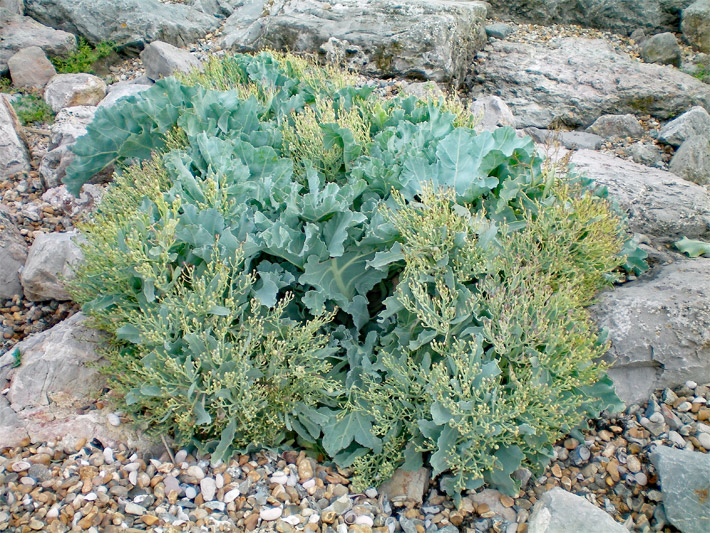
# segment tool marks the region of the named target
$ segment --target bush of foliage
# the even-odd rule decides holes
[[[397,466],[429,465],[450,495],[487,484],[512,494],[519,488],[511,475],[520,465],[536,468],[550,460],[553,442],[618,401],[598,359],[606,349],[585,308],[625,260],[622,221],[584,181],[538,159],[532,141],[507,128],[476,134],[473,119],[456,100],[423,101],[407,96],[385,99],[343,72],[315,66],[299,58],[264,53],[213,59],[202,72],[158,82],[153,88],[112,108],[101,109],[74,149],[77,155],[64,182],[75,192],[95,173],[114,163],[121,169],[92,220],[84,226],[86,260],[72,285],[74,296],[101,327],[115,335],[107,370],[126,410],[151,431],[172,434],[179,443],[223,459],[240,450],[302,446],[325,454],[342,467],[352,467],[361,487],[381,483]]]

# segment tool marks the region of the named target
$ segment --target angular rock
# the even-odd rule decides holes
[[[48,203],[57,211],[71,217],[75,217],[80,214],[93,211],[100,201],[103,195],[104,190],[99,186],[87,183],[82,186],[79,198],[68,192],[65,185],[63,185],[49,189],[41,197],[43,201]]]
[[[77,414],[78,409],[84,410],[93,404],[105,386],[105,378],[100,374],[96,365],[101,359],[98,349],[105,338],[104,334],[88,326],[83,313],[78,313],[48,330],[31,336],[0,357],[0,390],[10,389],[6,395],[0,395],[0,448],[17,446],[23,438],[29,437],[32,442],[45,442],[51,440],[61,440],[65,446],[72,446],[82,439],[92,440],[96,438],[106,446],[115,446],[120,442],[143,449],[151,447],[150,441],[130,428],[127,423],[115,428],[107,420],[108,410],[89,410],[84,414]],[[19,352],[20,366],[15,369],[16,352]]]
[[[240,50],[254,50],[268,47],[317,54],[369,75],[407,77],[437,81],[462,80],[471,67],[476,52],[482,48],[486,41],[485,28],[486,7],[481,3],[452,0],[433,2],[425,0],[412,0],[405,3],[389,0],[322,2],[315,0],[253,0],[236,9],[225,24],[222,47]]]
[[[673,65],[679,68],[681,61],[681,50],[676,37],[673,33],[669,32],[659,33],[644,40],[640,48],[640,55],[643,60],[648,63],[653,63]]]
[[[39,170],[40,177],[45,187],[49,189],[60,185],[61,181],[66,174],[66,169],[76,156],[68,149],[75,143],[78,138],[86,133],[86,128],[93,118],[96,110],[95,106],[75,106],[63,108],[57,115],[51,128],[52,136],[46,154],[42,157]]]
[[[708,495],[710,488],[710,455],[700,452],[684,450],[663,446],[657,446],[650,456],[651,461],[659,474],[665,514],[669,521],[683,533],[704,533],[710,530],[710,499]]]
[[[636,142],[628,147],[628,153],[635,162],[642,165],[651,166],[660,166],[663,161],[663,153],[656,145],[652,143]]]
[[[706,185],[710,184],[710,137],[695,135],[685,140],[678,149],[671,160],[669,167],[670,171],[685,179],[701,185]]]
[[[414,471],[407,471],[402,468],[398,468],[389,480],[382,484],[378,489],[380,494],[384,494],[391,500],[397,497],[403,497],[408,501],[419,503],[423,503],[423,497],[429,485],[430,479],[430,470],[424,467]]]
[[[188,72],[196,68],[201,68],[202,64],[198,59],[187,51],[161,41],[155,41],[146,46],[144,50],[139,54],[145,68],[147,77],[154,81],[167,77],[176,72]]]
[[[49,55],[66,56],[77,49],[76,37],[70,33],[63,31],[59,31],[41,24],[29,17],[14,14],[0,7],[0,74],[6,73],[8,69],[7,62],[11,56],[22,49],[34,46],[40,47]]]
[[[163,3],[156,0],[25,0],[26,13],[44,24],[81,35],[94,44],[104,41],[112,41],[117,44],[135,46],[140,49],[149,42],[160,40],[179,46],[185,46],[196,41],[218,25],[218,19],[182,3]]]
[[[82,73],[77,74],[60,74],[51,79],[45,88],[44,95],[44,100],[52,109],[56,114],[62,109],[67,107],[82,106],[95,106],[106,96],[106,83],[100,78],[90,74]]]
[[[121,82],[108,87],[108,94],[98,105],[98,107],[112,107],[115,103],[121,99],[133,96],[151,87],[151,85],[145,84],[138,84]]]
[[[710,0],[696,0],[690,6],[683,10],[682,15],[681,29],[685,38],[695,47],[703,52],[710,53]]]
[[[516,518],[516,513],[512,508],[506,507],[501,503],[501,499],[502,493],[497,490],[491,489],[484,489],[470,496],[471,501],[477,505],[487,504],[490,511],[508,522],[515,522]]]
[[[608,328],[611,347],[605,358],[614,365],[609,372],[620,398],[628,404],[645,402],[654,389],[672,388],[690,379],[702,382],[710,379],[710,258],[682,259],[655,269],[653,277],[645,277],[602,294],[597,304],[591,308],[600,327]]]
[[[75,240],[78,234],[76,230],[68,232],[42,234],[38,235],[30,248],[26,262],[21,274],[21,280],[26,298],[32,301],[57,300],[70,300],[71,297],[64,287],[64,280],[71,279],[74,275],[74,269],[83,259],[83,255]]]
[[[630,137],[637,138],[642,136],[644,132],[642,125],[634,115],[628,114],[623,115],[601,115],[592,125],[587,128],[587,131],[608,139],[624,137]]]
[[[559,122],[575,128],[588,126],[602,114],[649,114],[660,119],[674,117],[697,104],[710,110],[710,86],[691,76],[669,66],[642,63],[612,49],[606,41],[598,39],[560,38],[544,43],[527,44],[496,40],[487,46],[488,58],[477,68],[476,85],[472,86],[473,96],[492,94],[504,99],[515,115],[517,127],[534,126],[544,128]]]
[[[673,146],[679,146],[686,140],[692,136],[697,135],[704,136],[710,139],[710,113],[704,108],[699,106],[695,106],[668,123],[660,130],[658,138],[662,141]]]
[[[511,25],[500,22],[496,22],[485,26],[485,30],[488,37],[499,39],[505,39],[509,35],[515,31],[515,30]]]
[[[20,132],[20,123],[8,98],[0,93],[0,180],[3,180],[10,176],[19,172],[30,170],[30,156],[23,138]]]
[[[534,507],[528,523],[528,533],[569,533],[574,532],[597,533],[628,533],[628,529],[621,524],[616,522],[613,518],[584,498],[557,487],[544,493]]]
[[[32,46],[21,50],[12,56],[8,61],[8,66],[14,87],[24,87],[36,89],[42,89],[56,73],[54,66],[47,58],[45,52],[40,48],[36,46]]]
[[[24,264],[27,256],[27,244],[25,240],[14,223],[10,216],[0,211],[0,300],[7,300],[18,294],[22,295],[22,287],[20,282],[19,271]]]
[[[561,145],[570,150],[586,149],[593,150],[600,148],[603,143],[603,138],[596,134],[584,132],[568,131],[551,130],[529,127],[524,129],[524,132],[532,137],[535,142],[541,144],[555,143],[559,142]]]
[[[492,131],[499,127],[507,126],[514,127],[515,123],[515,118],[507,105],[501,98],[494,96],[489,96],[480,98],[472,102],[469,109],[474,116],[480,117],[480,120],[476,126],[476,131],[480,132],[484,130]]]
[[[572,155],[571,160],[577,171],[583,172],[599,184],[607,187],[610,195],[627,215],[629,227],[632,232],[647,235],[661,246],[669,245],[685,236],[691,239],[710,240],[710,192],[705,188],[682,179],[672,173],[658,169],[653,169],[604,153],[585,150],[579,150]]]
[[[508,16],[520,22],[548,25],[552,23],[574,24],[586,27],[610,30],[626,36],[632,29],[641,28],[651,32],[668,31],[678,31],[680,20],[680,10],[691,4],[693,0],[645,0],[641,2],[608,0],[488,0],[492,9],[489,15]]]

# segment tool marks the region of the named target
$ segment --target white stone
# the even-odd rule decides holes
[[[232,502],[240,495],[240,491],[238,488],[234,488],[226,493],[224,496],[224,502],[228,504]]]
[[[104,460],[106,464],[111,464],[115,461],[114,457],[113,450],[111,447],[107,447],[103,449],[103,454]]]
[[[110,413],[107,415],[107,419],[110,424],[115,427],[119,426],[121,423],[120,417],[114,413]]]
[[[146,510],[145,508],[132,502],[127,502],[125,506],[125,513],[140,516],[145,514]]]
[[[29,250],[25,265],[21,273],[21,280],[25,295],[31,301],[57,300],[70,300],[71,297],[64,287],[64,281],[73,278],[76,266],[83,260],[83,253],[75,240],[80,238],[77,231],[42,234],[38,235]]]
[[[80,106],[95,106],[105,97],[107,89],[104,81],[100,78],[91,74],[82,73],[78,74],[59,74],[53,77],[47,84],[44,91],[44,97],[45,101],[52,109],[56,113],[62,109],[67,107]]]
[[[186,459],[188,454],[186,450],[182,449],[181,449],[174,455],[175,463],[178,464],[184,462]]]
[[[11,103],[5,95],[0,94],[0,181],[8,177],[19,172],[30,170],[30,158],[28,150],[20,131],[20,125]]]
[[[217,487],[214,478],[210,477],[206,477],[200,481],[200,486],[202,495],[205,502],[213,500],[216,492]]]
[[[272,521],[276,520],[282,516],[283,510],[281,507],[274,507],[270,508],[265,508],[260,511],[260,518],[265,521]]]
[[[366,515],[361,515],[357,516],[354,523],[359,525],[363,525],[371,527],[373,527],[374,521],[370,516]]]
[[[697,439],[701,446],[706,450],[710,451],[710,434],[703,432],[699,432],[696,436]]]
[[[185,497],[191,500],[195,498],[197,495],[197,490],[191,485],[185,488]]]
[[[196,479],[200,482],[205,476],[205,474],[201,467],[197,465],[193,465],[188,467],[186,473],[187,475]]]

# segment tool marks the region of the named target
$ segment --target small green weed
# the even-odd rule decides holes
[[[21,366],[22,361],[21,359],[22,355],[19,349],[15,348],[13,355],[14,359],[12,366],[13,368],[17,368]]]
[[[34,123],[47,123],[52,122],[54,118],[54,114],[50,108],[41,97],[30,93],[27,93],[16,99],[12,103],[16,113],[20,121],[23,125]]]
[[[89,73],[93,73],[93,64],[99,60],[108,56],[115,50],[116,46],[113,42],[102,42],[94,46],[84,39],[80,37],[78,50],[66,58],[56,57],[50,58],[58,73],[79,73],[84,72]]]

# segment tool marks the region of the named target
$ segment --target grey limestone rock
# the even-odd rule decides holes
[[[668,123],[660,130],[658,139],[672,146],[679,146],[686,140],[692,136],[697,135],[704,136],[710,139],[710,113],[704,108],[699,106],[695,106]]]
[[[20,132],[20,125],[14,110],[10,102],[4,95],[0,94],[0,181],[18,172],[30,170],[30,156],[23,138]]]
[[[640,48],[640,55],[643,60],[648,63],[655,63],[673,65],[677,67],[681,64],[681,50],[676,37],[673,33],[669,32],[659,33],[644,40]]]
[[[508,24],[500,22],[494,22],[496,23],[489,24],[485,26],[485,30],[487,35],[492,38],[501,39],[505,39],[509,35],[515,31],[514,27]]]
[[[681,27],[684,37],[694,46],[702,52],[710,53],[710,0],[696,0],[682,12],[682,20]]]
[[[66,56],[77,48],[76,37],[70,33],[53,29],[43,25],[29,17],[12,13],[0,7],[0,75],[8,71],[7,61],[17,52],[25,48],[36,46],[40,47],[49,55]]]
[[[529,127],[524,129],[524,132],[532,137],[535,142],[541,144],[551,144],[558,143],[570,150],[586,149],[593,150],[600,148],[603,143],[603,138],[593,133],[572,131],[563,131],[543,129]]]
[[[196,41],[219,25],[219,19],[183,3],[163,3],[157,0],[25,0],[26,13],[44,24],[82,36],[94,44],[104,41],[112,41],[120,45],[142,47],[147,43],[157,40],[161,40],[179,46],[184,46]]]
[[[20,276],[25,295],[30,301],[59,300],[71,300],[70,296],[64,287],[64,281],[72,278],[74,274],[74,269],[83,259],[83,254],[75,240],[78,236],[78,232],[74,230],[69,232],[53,233],[38,235],[30,248],[26,262]]]
[[[0,211],[0,300],[7,300],[18,294],[22,294],[22,288],[19,276],[19,272],[25,262],[27,255],[27,244],[12,220],[10,216]]]
[[[161,41],[155,41],[146,46],[140,55],[141,60],[145,68],[147,77],[154,81],[167,77],[176,72],[188,72],[195,68],[201,68],[202,64],[198,59],[187,51]]]
[[[628,148],[628,154],[630,155],[634,162],[651,167],[658,166],[663,162],[663,153],[655,144],[644,142],[637,142],[632,144]]]
[[[528,533],[628,533],[627,528],[617,522],[609,515],[582,497],[576,495],[557,487],[544,493],[534,507],[528,523]]]
[[[503,40],[491,42],[487,48],[488,58],[477,67],[476,85],[472,86],[473,96],[492,94],[501,97],[510,107],[517,120],[517,127],[534,126],[544,128],[559,122],[575,128],[588,126],[603,114],[648,114],[659,119],[669,119],[698,104],[710,110],[710,86],[672,67],[638,62],[627,55],[617,52],[604,40],[566,37],[552,40],[548,43],[516,43]]]
[[[684,259],[656,268],[651,275],[623,285],[601,295],[597,304],[591,308],[599,326],[607,328],[612,347],[604,358],[613,364],[609,372],[620,398],[628,404],[644,402],[655,389],[677,386],[690,379],[700,382],[710,380],[710,258]]]
[[[96,106],[75,106],[63,108],[57,115],[51,128],[52,134],[47,153],[42,157],[39,170],[40,178],[46,188],[58,187],[66,173],[66,169],[76,156],[68,149],[75,143],[78,138],[86,133],[86,128],[93,118],[96,110]]]
[[[601,115],[592,125],[587,128],[587,131],[594,133],[608,139],[623,137],[630,137],[637,138],[642,136],[644,132],[641,124],[635,116],[631,114],[623,115]]]
[[[83,106],[95,106],[106,96],[106,83],[100,78],[91,74],[81,73],[76,74],[59,74],[52,78],[46,86],[44,92],[44,100],[51,107],[55,113],[66,107]]]
[[[710,491],[710,455],[700,452],[677,449],[666,446],[657,446],[649,456],[659,475],[665,514],[669,521],[683,533],[705,533],[710,530],[710,499],[708,495]]]
[[[678,149],[671,160],[669,168],[672,172],[687,180],[703,185],[710,185],[710,137],[698,135],[693,135],[683,142]]]
[[[681,10],[691,4],[694,0],[648,0],[640,1],[598,0],[488,0],[492,7],[492,14],[500,16],[510,16],[519,22],[530,22],[547,25],[552,23],[575,24],[587,27],[609,30],[625,35],[638,28],[644,29],[650,32],[669,31],[678,31]]]
[[[8,66],[14,87],[23,87],[37,89],[42,89],[56,73],[54,66],[49,60],[43,50],[35,45],[21,50],[12,56],[8,61]]]
[[[515,118],[510,109],[502,99],[496,96],[488,96],[474,100],[469,107],[470,112],[475,116],[481,117],[475,129],[480,132],[484,130],[491,131],[499,127],[507,126],[515,127]]]
[[[24,15],[24,0],[0,0],[0,9],[4,9],[13,14],[20,15]]]
[[[247,0],[230,16],[225,25],[222,46],[242,51],[260,49],[268,47],[317,54],[369,75],[407,77],[437,81],[462,80],[470,70],[475,54],[486,42],[485,26],[486,8],[482,3],[453,0],[434,2],[423,0],[412,0],[404,3],[391,0],[375,0],[368,2],[346,0],[321,2],[316,0]]]
[[[599,184],[607,187],[610,195],[627,215],[629,227],[632,232],[646,235],[662,247],[669,245],[685,236],[691,239],[710,240],[710,192],[705,188],[682,179],[672,173],[659,169],[651,168],[604,153],[587,150],[579,150],[572,155],[571,160],[577,171],[583,172]]]
[[[118,83],[108,87],[108,93],[104,99],[98,104],[98,107],[111,107],[116,104],[119,100],[136,95],[152,87],[148,84],[139,84],[123,82]]]

